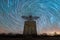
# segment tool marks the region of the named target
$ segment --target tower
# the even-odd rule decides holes
[[[30,16],[22,16],[22,18],[26,20],[24,23],[24,27],[23,34],[26,35],[33,35],[31,34],[36,35],[37,35],[36,25],[36,21],[33,20],[36,20],[40,17],[34,16],[34,18],[31,14]]]

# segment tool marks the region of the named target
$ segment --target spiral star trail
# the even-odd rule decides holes
[[[21,18],[21,16],[25,15],[26,16],[31,15],[36,16],[40,17],[38,18],[40,19],[36,20],[37,26],[37,32],[38,34],[42,33],[46,33],[57,32],[58,33],[59,32],[60,34],[60,0],[0,0],[0,33],[18,33],[22,34],[23,33],[24,23],[24,19]]]

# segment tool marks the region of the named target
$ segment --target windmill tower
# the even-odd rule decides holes
[[[40,17],[34,16],[34,17],[31,15],[28,16],[22,16],[22,18],[26,20],[24,23],[24,27],[23,34],[26,35],[33,35],[31,34],[36,35],[37,35],[36,25],[36,21],[33,20],[36,20]]]

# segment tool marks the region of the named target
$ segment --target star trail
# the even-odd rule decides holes
[[[60,0],[0,0],[0,33],[11,33],[9,32],[14,33],[18,33],[22,34],[23,33],[24,23],[25,20],[20,17],[24,15],[26,16],[33,15],[34,16],[38,16],[39,18],[40,19],[36,20],[37,28],[37,32],[38,34],[42,33],[46,33],[57,32],[58,33],[59,32],[60,34]]]

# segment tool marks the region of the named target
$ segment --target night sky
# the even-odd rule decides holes
[[[26,16],[32,15],[33,16],[38,16],[39,18],[37,21],[36,19],[37,31],[38,34],[43,33],[51,33],[55,32],[60,33],[60,0],[0,0],[0,33],[18,33],[22,34],[23,33],[24,25],[24,21],[25,21],[21,16],[25,15]]]

